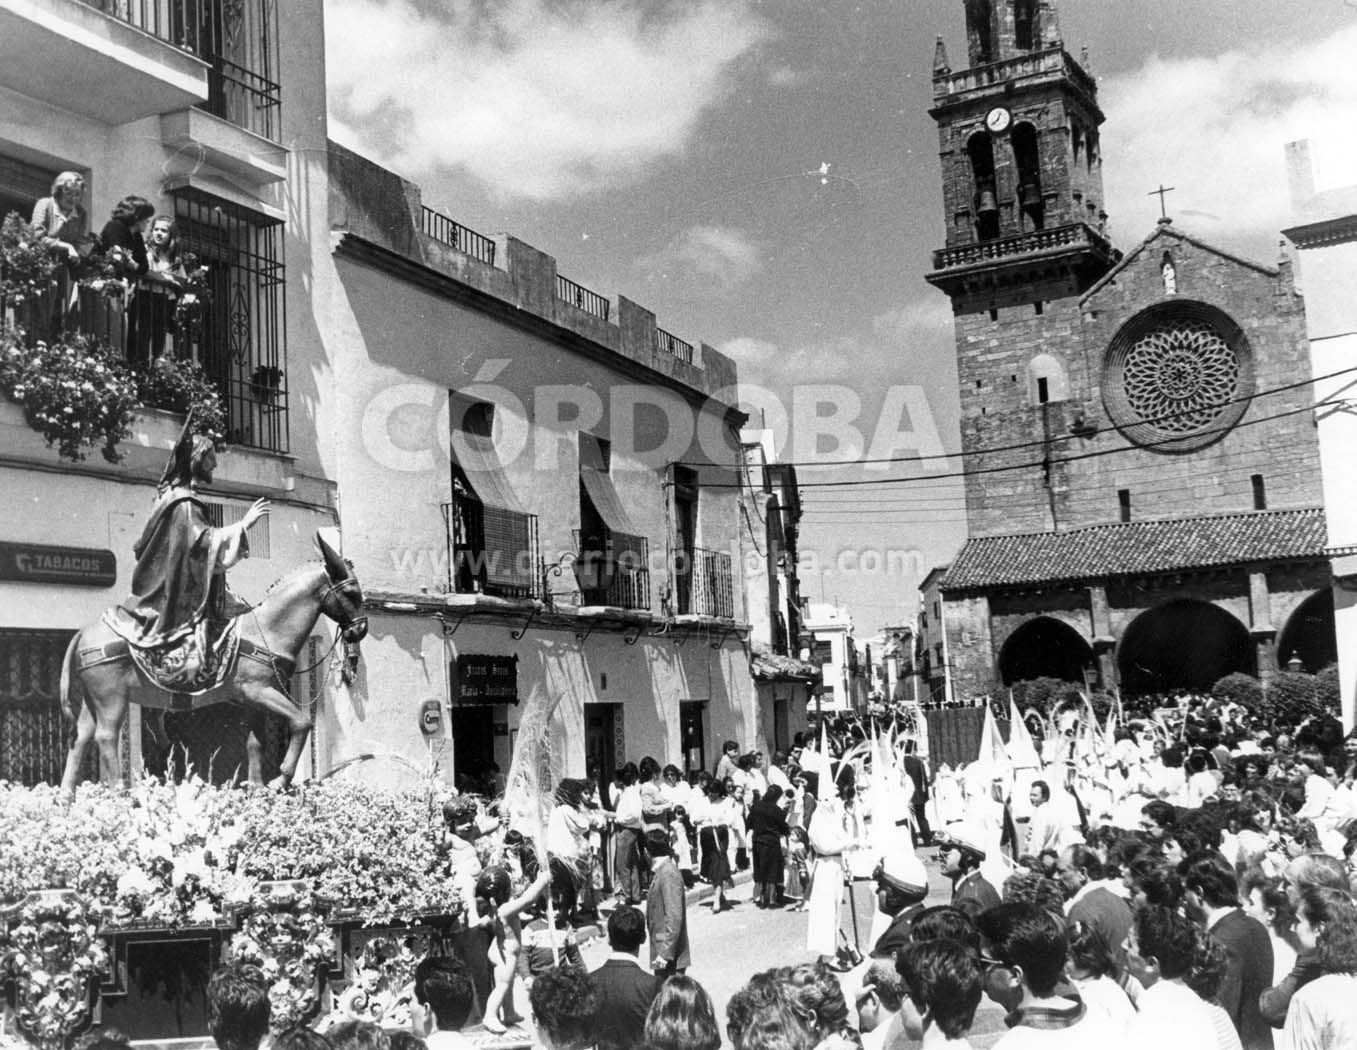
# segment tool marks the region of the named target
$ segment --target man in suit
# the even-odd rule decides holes
[[[985,860],[986,854],[976,835],[958,826],[938,836],[943,845],[942,858],[942,873],[953,880],[953,891],[951,904],[972,917],[1001,903],[997,890],[980,874],[979,865]]]
[[[686,971],[691,962],[686,917],[686,894],[681,874],[673,857],[668,831],[656,828],[646,834],[645,842],[652,867],[652,881],[647,900],[647,922],[651,946],[651,969],[662,978]]]
[[[903,768],[912,785],[911,807],[915,820],[918,837],[915,845],[931,845],[932,835],[926,812],[929,795],[927,769],[922,759],[915,752],[915,741],[911,740],[906,742],[906,754],[903,760]]]
[[[608,920],[607,932],[611,953],[606,961],[591,974],[600,997],[598,1050],[629,1050],[642,1042],[645,1019],[662,983],[661,978],[645,970],[638,961],[639,950],[646,938],[646,919],[637,907],[623,906],[613,912]]]
[[[1229,959],[1225,977],[1217,993],[1218,1001],[1234,1023],[1244,1050],[1266,1050],[1273,1045],[1271,1031],[1259,1008],[1260,995],[1272,984],[1273,958],[1271,943],[1266,928],[1239,908],[1237,882],[1233,868],[1218,853],[1205,851],[1186,859],[1184,876],[1184,903],[1189,916],[1200,922],[1227,950]]]

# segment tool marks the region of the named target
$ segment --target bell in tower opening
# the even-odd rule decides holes
[[[986,132],[978,132],[970,138],[966,148],[969,154],[974,190],[974,205],[976,217],[976,235],[978,240],[993,240],[999,236],[1000,222],[994,159],[993,138]]]

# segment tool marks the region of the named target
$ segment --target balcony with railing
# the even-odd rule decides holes
[[[211,0],[29,0],[18,4],[0,4],[0,85],[58,108],[114,125],[203,103],[209,98],[209,62],[197,45],[202,8]]]
[[[675,591],[677,614],[682,615],[696,615],[734,620],[735,612],[732,561],[730,554],[701,548],[673,551],[672,560],[676,586]]]
[[[431,208],[421,205],[421,232],[439,242],[476,259],[490,266],[494,266],[496,261],[496,244],[494,240],[458,223],[449,217]]]
[[[579,587],[581,604],[588,606],[609,606],[627,610],[648,611],[650,607],[649,553],[647,539],[608,531],[602,537],[582,537],[580,530],[573,530],[576,549],[572,567]]]
[[[540,599],[543,595],[543,568],[539,549],[537,516],[486,505],[465,496],[440,505],[444,520],[447,548],[447,586],[450,593],[479,594],[507,599]]]
[[[657,352],[670,354],[689,364],[694,363],[694,348],[692,344],[680,339],[667,331],[657,327],[656,331],[655,342]]]
[[[556,277],[556,299],[568,303],[587,313],[606,321],[610,315],[610,303],[607,298],[559,274]]]

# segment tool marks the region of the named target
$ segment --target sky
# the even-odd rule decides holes
[[[915,617],[921,576],[948,560],[965,539],[964,505],[957,479],[959,434],[952,324],[947,298],[922,280],[943,237],[937,130],[929,115],[934,40],[944,38],[954,70],[966,66],[963,0],[442,0],[326,0],[330,135],[421,185],[424,202],[481,233],[508,232],[556,257],[560,272],[612,299],[620,293],[654,311],[661,327],[692,343],[708,343],[737,360],[746,409],[774,430],[782,459],[796,461],[804,490],[802,594],[848,606],[859,639]],[[1152,231],[1160,209],[1155,187],[1173,186],[1166,204],[1178,227],[1253,258],[1272,263],[1291,214],[1282,146],[1311,138],[1320,186],[1357,183],[1357,75],[1357,0],[1067,2],[1058,4],[1064,47],[1077,58],[1086,46],[1103,110],[1104,187],[1113,242],[1124,251]],[[932,459],[872,466],[856,460],[917,455]],[[817,488],[817,483],[845,480],[861,486]]]

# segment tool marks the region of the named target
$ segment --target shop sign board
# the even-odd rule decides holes
[[[56,584],[105,588],[112,586],[117,578],[116,555],[107,550],[0,542],[0,580],[18,582]]]
[[[453,669],[454,694],[453,703],[460,706],[503,704],[517,704],[519,700],[517,686],[517,656],[463,654],[456,658]]]

